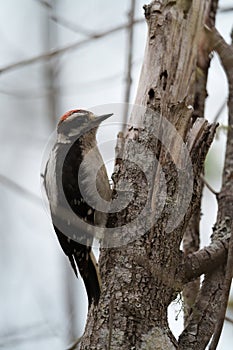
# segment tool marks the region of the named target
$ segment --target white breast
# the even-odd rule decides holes
[[[45,177],[45,179],[44,177],[46,191],[50,206],[50,209],[52,214],[56,214],[56,210],[58,206],[58,189],[56,175],[56,170],[57,150],[57,146],[54,146],[54,147],[50,153],[49,159],[46,166]]]

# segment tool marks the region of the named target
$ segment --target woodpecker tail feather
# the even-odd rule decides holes
[[[69,255],[71,256],[68,256],[71,266],[76,276],[77,278],[78,276],[78,274],[75,262],[73,255]]]
[[[54,227],[55,231],[60,244],[64,252],[67,256],[73,269],[76,276],[78,276],[77,271],[77,267],[82,278],[84,282],[88,298],[89,308],[93,301],[96,306],[99,300],[101,284],[100,279],[98,267],[95,257],[92,251],[91,252],[91,247],[83,245],[69,238],[65,235],[55,226]]]
[[[101,284],[100,279],[98,265],[96,261],[95,257],[90,247],[85,247],[87,251],[77,252],[77,250],[74,254],[74,258],[79,270],[80,274],[83,279],[85,286],[88,298],[88,303],[90,308],[91,303],[94,302],[95,305],[97,305],[99,300]]]

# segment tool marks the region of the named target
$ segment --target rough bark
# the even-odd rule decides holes
[[[145,107],[144,112],[136,106],[131,115],[131,126],[126,134],[122,158],[117,160],[113,178],[115,187],[114,194],[117,199],[119,189],[125,183],[130,183],[133,188],[133,201],[123,210],[118,213],[109,215],[108,227],[119,227],[132,221],[140,214],[149,193],[152,205],[148,214],[154,221],[149,230],[145,230],[146,218],[122,232],[122,239],[133,238],[128,244],[113,248],[101,248],[100,265],[103,287],[98,308],[92,308],[89,313],[85,334],[82,341],[81,349],[176,349],[177,343],[170,330],[167,321],[167,308],[180,288],[176,268],[182,264],[182,256],[179,247],[190,218],[200,199],[199,177],[206,154],[214,136],[215,126],[211,126],[206,122],[192,119],[192,110],[189,105],[194,105],[195,89],[195,76],[199,38],[204,24],[204,14],[209,2],[197,1],[154,1],[144,9],[148,25],[148,37],[141,76],[135,104]],[[174,221],[185,199],[185,192],[190,190],[184,184],[183,193],[179,193],[179,177],[184,175],[185,171],[179,162],[183,146],[177,138],[178,132],[189,152],[193,164],[192,169],[194,178],[192,195],[183,216],[176,226]],[[163,202],[158,184],[161,179],[161,168],[163,173],[167,189],[165,200]],[[141,161],[148,165],[144,173],[137,165]],[[168,130],[163,126],[166,119],[175,129]],[[151,152],[159,161],[155,166],[150,156]],[[155,221],[156,212],[160,212],[160,216]],[[152,114],[147,107],[154,111]]]
[[[229,194],[233,192],[229,183],[229,176],[232,180],[232,161],[229,157],[232,149],[232,126],[229,130],[230,139],[226,157],[223,187],[219,198],[219,216],[214,231],[212,244],[206,248],[188,255],[180,252],[180,244],[188,229],[193,231],[198,220],[202,186],[200,179],[205,158],[214,136],[216,125],[210,125],[203,119],[205,79],[201,82],[196,75],[198,65],[208,70],[208,62],[201,60],[207,54],[200,55],[200,45],[205,42],[203,31],[207,13],[212,13],[209,6],[217,1],[189,0],[179,0],[175,1],[161,0],[144,7],[148,28],[148,35],[143,65],[137,95],[128,130],[125,136],[119,135],[117,146],[115,168],[113,176],[114,186],[112,208],[116,208],[116,204],[123,194],[130,200],[126,206],[114,213],[110,213],[106,231],[112,229],[112,236],[107,233],[102,243],[99,265],[102,279],[102,291],[98,306],[90,308],[86,328],[81,345],[81,349],[162,349],[204,349],[213,332],[219,309],[219,302],[222,293],[219,283],[225,279],[224,264],[227,259],[227,250],[230,237],[230,227],[227,220],[233,211],[231,201],[230,210],[226,204]],[[178,292],[183,290],[185,284],[198,277],[203,273],[207,274],[203,285],[187,320],[185,329],[177,342],[169,328],[167,320],[167,308]],[[194,241],[199,236],[195,233]],[[197,90],[202,92],[198,97]]]

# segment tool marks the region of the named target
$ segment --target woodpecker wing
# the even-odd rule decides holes
[[[105,217],[104,213],[98,214],[84,199],[80,190],[78,175],[80,165],[83,160],[83,145],[81,140],[78,140],[71,145],[57,143],[51,152],[49,160],[46,167],[45,176],[45,186],[50,205],[51,214],[56,234],[62,249],[67,256],[77,277],[77,267],[84,282],[88,296],[89,306],[93,300],[96,305],[98,303],[100,292],[100,281],[97,264],[94,256],[91,250],[91,245],[94,237],[87,231],[80,229],[79,225],[71,228],[76,232],[74,237],[66,232],[70,226],[69,217],[66,217],[66,213],[63,209],[63,200],[61,193],[63,191],[72,212],[81,220],[89,225],[94,225],[96,221],[103,224]],[[105,199],[110,199],[111,192],[108,181],[107,173],[103,163],[102,157],[96,148],[95,155],[95,159],[100,167],[100,176],[97,177],[97,189]],[[95,139],[91,134],[93,143],[89,142],[90,148],[95,148],[96,146]],[[101,190],[101,182],[105,180],[107,185],[105,190]],[[62,177],[62,190],[59,186],[59,176]],[[85,179],[81,186],[85,189]],[[57,225],[57,222],[61,223],[61,227]]]

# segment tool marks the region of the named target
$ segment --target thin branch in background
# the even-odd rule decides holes
[[[57,92],[61,96],[69,95],[70,96],[75,95],[79,92],[84,92],[85,90],[96,89],[96,86],[111,84],[112,87],[112,83],[121,80],[124,73],[120,71],[112,75],[106,76],[105,77],[93,80],[79,82],[78,86],[73,84],[65,85],[56,85]],[[35,89],[28,89],[28,90],[20,88],[17,89],[9,87],[0,87],[0,94],[11,96],[16,98],[33,99],[45,98],[51,93],[49,89],[38,87]],[[133,66],[138,66],[142,61],[142,56],[133,62]],[[46,140],[42,141],[46,143]]]
[[[63,17],[56,15],[52,15],[50,16],[51,20],[52,20],[58,24],[76,33],[82,34],[88,37],[92,37],[94,34],[94,33],[86,29],[71,22],[67,20]]]
[[[112,34],[125,29],[129,27],[131,25],[128,23],[120,25],[119,25],[103,32],[100,32],[92,35],[88,38],[86,38],[82,40],[77,41],[71,44],[57,49],[51,50],[50,51],[37,56],[10,64],[4,67],[0,68],[0,73],[5,73],[18,68],[28,66],[26,65],[37,63],[41,61],[47,60],[76,49],[81,47],[87,44],[91,43],[95,40],[103,38],[108,36]],[[144,22],[142,18],[134,20],[133,24],[145,23]]]
[[[77,349],[77,345],[80,344],[81,340],[82,340],[82,336],[79,338],[66,348],[66,350],[73,350]]]
[[[9,91],[7,88],[0,88],[0,94],[13,97],[20,98],[29,98],[33,97],[29,95],[33,95],[34,97],[41,97],[43,96],[34,96],[34,94],[32,93],[32,89],[31,89],[27,91],[26,88],[23,92],[22,89],[16,89],[15,91],[14,87],[12,90],[10,87]],[[36,92],[38,92],[38,89],[36,89]]]
[[[225,320],[228,322],[233,324],[233,319],[227,316],[225,316]]]
[[[123,73],[119,71],[119,73],[105,77],[100,79],[92,80],[85,82],[81,82],[79,86],[73,85],[74,84],[55,86],[55,92],[61,96],[66,96],[68,93],[68,96],[76,95],[78,91],[84,92],[84,90],[96,89],[96,86],[98,86],[114,82],[121,79]],[[37,87],[39,88],[26,90],[18,89],[8,89],[0,88],[0,94],[2,94],[13,97],[23,99],[38,99],[47,97],[51,94],[51,90],[47,87],[48,88]]]
[[[219,12],[224,13],[233,11],[233,7],[221,7],[219,10]]]
[[[52,7],[52,6],[48,1],[42,0],[37,0],[38,4],[39,2],[40,4],[48,9],[51,9]]]
[[[49,61],[43,65],[43,69],[44,75],[43,74],[44,81],[44,85],[49,93],[46,96],[46,105],[47,115],[46,120],[48,120],[50,124],[51,129],[53,130],[56,124],[57,106],[57,90],[56,86],[57,66],[57,59],[56,62]],[[44,46],[44,51],[47,52],[53,47],[56,46],[57,40],[57,26],[53,25],[50,19],[49,13],[44,18],[41,29],[43,30],[44,36],[43,40]],[[56,0],[51,0],[50,12],[55,11],[56,9]]]
[[[80,26],[73,23],[61,16],[56,15],[54,14],[50,14],[50,19],[60,25],[76,33],[79,33],[84,35],[88,37],[94,34],[91,32]],[[51,4],[46,1],[42,0],[37,0],[35,1],[45,7],[48,11],[52,12],[53,8]]]
[[[113,75],[110,75],[100,79],[92,80],[85,82],[81,82],[79,86],[73,85],[74,84],[67,85],[63,85],[58,86],[58,85],[54,88],[56,93],[60,96],[66,96],[66,95],[70,96],[75,95],[79,92],[83,92],[92,89],[96,89],[96,86],[104,85],[114,82],[118,80],[120,81],[123,74],[123,72],[120,72]],[[11,89],[0,88],[0,94],[1,94],[21,99],[38,99],[48,97],[51,93],[50,87],[45,88],[39,87],[35,89],[30,89],[26,90],[10,88]]]
[[[221,105],[215,116],[213,120],[213,123],[215,123],[219,120],[218,119],[222,113],[227,104],[227,99],[225,99]]]
[[[131,4],[129,13],[128,14],[129,23],[128,30],[128,43],[127,50],[126,79],[125,77],[126,83],[125,94],[124,103],[125,101],[123,120],[123,124],[126,124],[128,117],[129,106],[128,104],[130,100],[130,96],[132,81],[132,70],[133,52],[134,22],[136,4],[136,0],[131,0]]]
[[[205,185],[209,190],[211,192],[216,196],[218,196],[218,192],[213,189],[211,185],[207,182],[203,174],[201,174],[200,177],[203,182]]]
[[[42,203],[42,199],[38,196],[22,186],[18,184],[12,180],[1,174],[0,175],[0,184],[8,188],[14,192],[19,194],[33,202],[40,205],[40,207]]]

